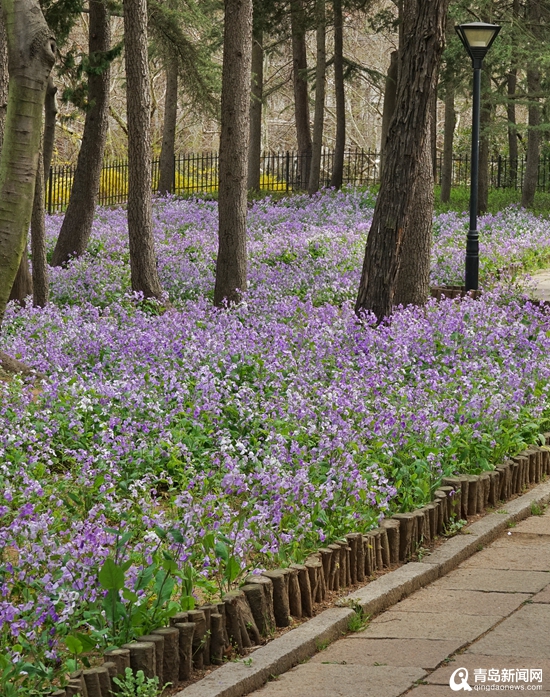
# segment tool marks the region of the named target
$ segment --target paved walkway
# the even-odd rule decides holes
[[[318,653],[308,662],[297,667],[253,693],[251,697],[396,697],[407,694],[411,697],[449,697],[454,694],[468,694],[466,689],[451,690],[450,679],[456,687],[467,683],[473,693],[488,690],[493,693],[525,692],[550,697],[550,509],[544,515],[531,517],[511,528],[488,547],[476,553],[456,569],[373,619],[364,631],[346,636]]]
[[[537,299],[545,301],[550,301],[550,269],[545,269],[530,275],[535,286],[534,294]]]

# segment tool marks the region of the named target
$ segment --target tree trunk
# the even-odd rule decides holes
[[[418,198],[417,185],[423,171],[423,156],[429,144],[429,124],[431,100],[436,86],[437,72],[445,40],[446,16],[449,0],[433,0],[429,3],[419,0],[412,0],[403,7],[403,41],[400,48],[398,87],[395,113],[390,125],[384,170],[366,247],[361,279],[356,304],[356,312],[372,311],[379,321],[392,313],[398,273],[405,237],[412,234],[418,245],[423,244],[415,235],[425,234],[432,227],[424,223],[418,229],[411,229],[411,219],[417,225],[422,221],[432,221],[433,208]]]
[[[134,292],[142,293],[145,298],[162,298],[162,290],[157,272],[152,225],[152,165],[150,123],[151,119],[151,99],[148,54],[147,19],[147,0],[124,0],[125,62],[127,85],[128,163],[128,224],[131,274],[131,287]]]
[[[25,299],[33,293],[32,279],[29,262],[28,249],[28,242],[21,258],[19,266],[10,294],[9,301],[16,300],[21,306],[25,306]]]
[[[177,120],[178,98],[178,63],[177,58],[173,58],[166,66],[166,88],[164,114],[163,135],[159,166],[159,179],[158,192],[162,195],[166,195],[174,192],[175,184],[175,141]]]
[[[442,171],[441,176],[441,190],[440,197],[441,201],[447,203],[450,201],[450,197],[452,182],[453,158],[453,148],[454,134],[456,126],[455,95],[455,89],[453,81],[450,78],[446,85],[445,104],[444,138]]]
[[[393,51],[390,55],[390,65],[388,69],[385,84],[384,99],[381,129],[380,156],[380,176],[383,174],[386,149],[390,123],[395,110],[396,102],[399,61],[398,58],[399,54],[398,51]]]
[[[310,125],[308,88],[307,81],[307,69],[305,23],[302,0],[291,0],[291,19],[293,66],[293,80],[298,153],[297,182],[299,188],[306,189],[309,182],[309,173],[312,150],[312,143]]]
[[[425,213],[429,210],[433,210],[434,198],[433,155],[431,145],[431,139],[426,135],[424,148],[420,155],[419,166],[415,183],[415,199],[408,226],[408,232],[404,237],[394,297],[394,305],[423,305],[427,300],[430,293],[430,270],[432,239],[432,217]]]
[[[317,48],[316,65],[315,106],[311,167],[308,188],[308,193],[311,195],[318,191],[320,183],[320,174],[322,154],[323,129],[324,123],[325,93],[326,65],[326,13],[325,0],[316,0],[316,44]]]
[[[263,30],[255,29],[253,34],[252,57],[252,69],[250,112],[250,139],[248,163],[248,189],[259,192],[261,181],[261,147],[262,125],[263,91]]]
[[[510,186],[517,187],[518,161],[518,146],[516,122],[516,112],[515,99],[517,84],[517,69],[513,68],[509,73],[507,77],[507,93],[508,99],[507,108],[508,130],[509,162],[509,176],[508,178]]]
[[[541,133],[539,128],[541,121],[541,109],[538,95],[541,93],[541,75],[539,69],[527,69],[527,88],[529,97],[528,118],[528,134],[526,163],[522,191],[522,206],[528,208],[533,206],[538,180],[538,173],[539,165]]]
[[[0,11],[0,152],[1,150],[4,134],[7,106],[9,78],[8,67],[8,56],[7,37],[2,13]]]
[[[56,98],[57,88],[54,83],[51,74],[48,80],[45,101],[45,113],[43,157],[44,180],[48,180],[55,142],[56,119],[58,110]]]
[[[37,0],[2,0],[2,8],[7,36],[10,74],[8,103],[4,140],[0,162],[0,325],[3,319],[7,302],[25,249],[32,208],[39,156],[45,94],[47,81],[55,60],[55,42],[43,16]]]
[[[99,189],[108,124],[108,115],[110,84],[110,68],[105,62],[104,53],[110,49],[110,19],[106,4],[101,0],[91,0],[89,4],[89,48],[91,69],[88,73],[88,107],[85,120],[84,130],[68,206],[52,257],[52,266],[60,266],[66,264],[71,257],[80,256],[85,252],[91,233]]]
[[[46,307],[49,297],[49,274],[46,256],[46,242],[44,196],[45,166],[41,167],[39,162],[37,173],[31,221],[31,243],[32,265],[32,283],[33,303],[34,307]]]
[[[437,181],[438,168],[437,145],[437,108],[438,104],[437,89],[437,83],[432,99],[431,117],[430,119],[431,123],[430,136],[432,169],[434,181]]]
[[[336,129],[334,159],[330,186],[340,190],[343,182],[343,177],[346,131],[345,96],[343,61],[343,23],[342,0],[333,0],[334,26],[334,76],[336,111]]]
[[[252,34],[252,19],[253,5],[252,0],[225,0],[224,44],[223,55],[219,168],[219,241],[214,298],[215,305],[222,306],[227,302],[231,304],[239,301],[247,288],[246,218],[247,210],[247,168],[248,162]]]
[[[488,208],[489,182],[489,159],[490,141],[489,134],[492,117],[492,107],[488,85],[489,79],[485,73],[482,73],[482,80],[486,86],[482,93],[480,115],[480,135],[479,158],[478,206],[478,215],[484,214]]]

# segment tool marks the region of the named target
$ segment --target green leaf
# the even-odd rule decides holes
[[[83,651],[86,652],[95,650],[97,642],[93,638],[88,635],[78,632],[77,631],[76,636],[81,643],[83,648]]]
[[[109,557],[105,561],[98,575],[99,584],[106,590],[120,590],[124,588],[124,570],[119,566]]]
[[[235,557],[231,557],[228,562],[224,573],[224,577],[228,582],[229,584],[233,583],[239,574],[241,570],[240,564],[238,562]]]
[[[70,635],[64,638],[64,642],[68,650],[71,654],[78,655],[83,652],[83,646],[80,640],[74,636]]]
[[[228,549],[225,543],[218,541],[215,546],[214,550],[217,557],[221,559],[225,562],[227,562],[229,558],[229,554]]]
[[[136,603],[139,599],[138,595],[134,592],[129,589],[125,588],[124,588],[122,592],[122,595],[124,599],[132,603]]]

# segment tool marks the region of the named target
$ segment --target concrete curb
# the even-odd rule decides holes
[[[175,697],[241,697],[263,686],[271,676],[280,675],[315,654],[321,645],[333,642],[346,632],[349,620],[354,614],[352,607],[360,606],[365,614],[372,615],[379,614],[414,592],[454,569],[462,562],[494,540],[513,522],[517,522],[530,516],[532,504],[541,505],[550,502],[550,481],[546,481],[515,500],[504,503],[501,509],[502,513],[493,513],[468,526],[466,533],[453,537],[420,562],[410,562],[386,574],[340,600],[338,606],[327,610],[293,630],[254,651],[249,659],[225,664],[203,679],[176,693]]]

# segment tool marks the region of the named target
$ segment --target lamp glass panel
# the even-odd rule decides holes
[[[495,29],[491,28],[477,27],[464,27],[463,29],[468,45],[472,48],[484,48],[488,46],[495,33]]]

